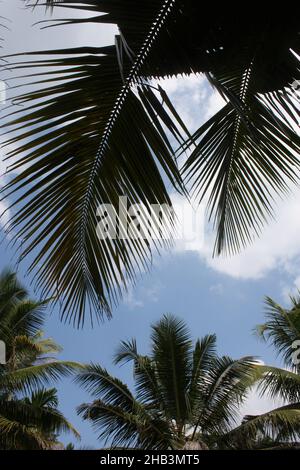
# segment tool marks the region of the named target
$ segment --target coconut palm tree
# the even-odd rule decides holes
[[[188,188],[200,202],[207,195],[209,217],[217,231],[215,253],[237,251],[259,234],[263,225],[272,214],[272,201],[275,193],[284,194],[299,177],[299,136],[296,130],[299,113],[292,86],[298,75],[299,20],[297,10],[292,15],[289,9],[252,9],[246,13],[227,4],[216,9],[213,3],[206,5],[205,16],[199,0],[115,0],[66,0],[56,1],[46,0],[46,4],[65,11],[65,18],[57,23],[64,25],[113,23],[118,26],[119,32],[114,45],[103,47],[82,47],[45,52],[39,61],[36,51],[22,64],[19,56],[15,64],[11,57],[10,69],[22,74],[22,87],[29,83],[31,89],[15,93],[16,103],[22,104],[7,119],[11,135],[7,143],[14,145],[7,157],[13,159],[9,171],[24,168],[5,188],[7,196],[13,196],[18,209],[8,229],[23,241],[23,257],[39,247],[31,268],[35,270],[37,283],[45,288],[45,296],[56,292],[63,302],[62,317],[73,319],[79,326],[84,320],[85,307],[90,304],[97,317],[111,314],[111,308],[139,270],[149,266],[152,250],[169,244],[170,240],[145,240],[139,237],[129,240],[108,238],[99,240],[96,229],[98,204],[109,203],[118,208],[119,195],[127,196],[129,205],[143,202],[146,214],[152,203],[171,204],[168,185],[184,194]],[[191,136],[165,92],[154,80],[192,73],[204,73],[226,102],[225,106]],[[192,149],[191,155],[183,165],[177,158],[185,149]],[[79,17],[68,18],[68,9],[74,9]],[[124,217],[119,219],[121,234],[125,227]],[[169,236],[169,224],[162,226]]]
[[[79,437],[77,432],[58,409],[58,401],[55,388],[47,389],[44,386],[77,369],[80,365],[73,362],[59,361],[52,356],[62,350],[51,338],[44,338],[40,329],[44,321],[45,311],[48,301],[34,301],[28,298],[27,292],[18,281],[15,272],[5,271],[0,274],[0,338],[6,346],[6,363],[0,365],[0,449],[45,449],[54,448],[59,445],[57,438],[58,434],[68,431]]]
[[[99,439],[104,439],[113,447],[130,447],[146,449],[156,449],[205,448],[216,445],[217,437],[226,433],[232,428],[238,417],[239,405],[243,402],[252,379],[255,363],[252,356],[234,360],[226,356],[220,357],[216,355],[216,336],[207,335],[193,345],[190,334],[184,322],[170,315],[166,315],[151,328],[151,355],[139,355],[135,340],[122,342],[115,356],[115,364],[133,363],[135,390],[134,395],[126,385],[99,365],[93,364],[81,370],[75,380],[92,395],[94,402],[80,405],[77,412],[86,420],[90,421],[99,435]]]
[[[299,362],[298,362],[300,342],[300,320],[299,297],[291,297],[291,309],[285,309],[268,296],[265,301],[266,307],[266,323],[256,326],[256,332],[260,338],[271,344],[278,356],[282,358],[287,369],[258,364],[256,367],[257,371],[257,392],[263,396],[267,396],[273,399],[280,400],[285,404],[261,415],[245,417],[244,421],[241,426],[227,435],[225,439],[227,446],[238,446],[243,442],[245,446],[263,446],[269,448],[287,448],[295,445],[299,446],[300,418],[300,385]]]
[[[271,344],[279,356],[283,359],[285,366],[300,372],[298,352],[300,348],[300,296],[290,296],[291,306],[288,310],[281,306],[268,296],[266,299],[266,323],[257,326],[256,329],[258,336]]]

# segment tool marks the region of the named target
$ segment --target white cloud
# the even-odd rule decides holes
[[[291,196],[286,200],[278,203],[276,213],[276,220],[271,221],[264,229],[260,237],[255,240],[253,244],[249,246],[236,256],[212,258],[214,235],[206,229],[204,235],[204,206],[200,206],[195,216],[198,221],[198,233],[194,240],[190,240],[180,239],[176,245],[176,250],[183,251],[194,251],[207,266],[219,272],[238,279],[259,279],[263,277],[273,270],[280,269],[288,275],[293,277],[295,288],[300,288],[300,243],[299,239],[300,227],[300,219],[299,215],[300,201],[300,190],[296,190],[293,196]],[[184,199],[177,196],[172,197],[178,206],[185,203]]]
[[[172,98],[172,102],[180,116],[187,126],[190,131],[193,132],[203,123],[219,110],[225,103],[220,94],[213,89],[204,75],[190,75],[192,76],[166,79],[160,81],[161,85],[167,93]]]
[[[300,267],[297,259],[300,255],[300,245],[299,241],[300,225],[299,209],[300,205],[300,192],[298,189],[295,194],[287,200],[279,204],[276,211],[276,221],[272,221],[269,225],[264,228],[260,238],[238,255],[228,258],[223,257],[212,259],[211,256],[212,242],[208,239],[200,256],[204,258],[209,267],[237,278],[248,279],[258,279],[275,269],[281,269],[287,273],[294,274],[297,278],[300,274]]]

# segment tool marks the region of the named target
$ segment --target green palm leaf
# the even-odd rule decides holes
[[[283,359],[285,364],[289,367],[296,369],[298,368],[294,356],[297,352],[296,350],[300,345],[300,305],[298,297],[291,297],[291,302],[292,304],[290,309],[285,309],[270,298],[268,296],[265,301],[266,309],[266,323],[257,326],[256,331],[259,336],[265,340],[270,342],[277,352]]]
[[[21,111],[11,115],[9,125],[14,129],[16,137],[10,138],[6,144],[18,143],[18,151],[10,153],[9,157],[19,156],[9,171],[13,171],[26,163],[27,168],[4,188],[8,196],[15,193],[19,210],[12,219],[9,230],[14,230],[17,237],[24,239],[23,257],[39,246],[40,250],[30,269],[37,268],[37,285],[46,286],[43,296],[50,292],[62,297],[64,304],[62,316],[68,319],[72,316],[77,325],[81,325],[88,298],[100,318],[104,313],[110,315],[110,308],[117,300],[128,281],[132,281],[137,270],[145,269],[152,258],[148,240],[137,238],[131,240],[113,239],[99,240],[96,233],[98,205],[110,203],[118,209],[118,196],[128,196],[128,204],[143,203],[145,207],[144,217],[150,210],[150,204],[171,204],[160,170],[182,192],[183,186],[165,127],[179,140],[181,134],[168,113],[175,112],[170,105],[166,112],[151,86],[137,75],[146,55],[147,49],[159,32],[160,22],[153,31],[151,19],[147,18],[141,28],[139,41],[140,55],[137,54],[134,64],[125,56],[121,75],[116,47],[84,48],[56,51],[63,58],[23,64],[24,67],[48,67],[44,74],[50,86],[18,97],[18,102],[26,106]],[[169,245],[171,235],[169,231],[168,240],[152,242],[155,246]],[[159,217],[153,220],[154,225],[159,224]],[[18,63],[10,67],[17,69],[21,67]],[[101,11],[101,2],[96,9]]]
[[[100,430],[99,439],[110,440],[114,448],[119,446],[149,448],[154,445],[158,449],[162,443],[166,445],[165,440],[170,437],[168,433],[165,435],[168,430],[166,424],[155,415],[149,414],[139,401],[134,398],[127,386],[118,379],[112,376],[104,369],[97,365],[93,364],[82,369],[76,377],[75,381],[91,394],[96,400],[90,404],[82,404],[77,410],[80,415],[85,419],[91,421],[95,429]]]
[[[50,435],[52,434],[56,435],[62,432],[72,432],[75,437],[79,439],[79,434],[57,409],[58,401],[55,389],[46,390],[44,389],[39,389],[29,397],[19,400],[1,400],[0,425],[1,432],[5,432],[5,439],[0,438],[0,442],[4,444],[4,448],[10,447],[13,448],[25,448],[36,449],[53,447],[53,439],[51,442]]]
[[[196,141],[196,146],[183,168],[183,173],[196,199],[200,201],[208,195],[208,215],[217,229],[217,235],[214,252],[218,254],[225,251],[236,252],[253,241],[254,237],[260,234],[262,228],[268,218],[273,216],[274,196],[288,193],[291,183],[298,184],[299,178],[299,163],[300,139],[295,127],[299,113],[291,89],[270,92],[266,95],[260,95],[257,90],[259,83],[259,64],[253,61],[246,70],[243,63],[235,69],[221,71],[210,77],[212,82],[229,102],[217,113],[197,130],[185,147],[191,147]]]
[[[300,375],[291,371],[274,367],[258,365],[258,370],[257,381],[258,391],[263,395],[267,394],[274,399],[278,398],[283,400],[285,402],[295,402],[300,401]]]
[[[206,382],[205,399],[200,401],[201,407],[199,411],[195,406],[194,414],[196,426],[193,431],[195,435],[199,427],[204,432],[209,434],[214,433],[220,434],[228,431],[237,420],[239,415],[239,408],[246,398],[249,391],[257,379],[255,372],[256,362],[254,357],[246,357],[236,360],[224,356],[213,360],[205,380]]]
[[[212,363],[216,358],[216,335],[208,335],[199,340],[197,340],[193,354],[193,361],[191,383],[190,382],[189,395],[190,406],[193,411],[195,405],[199,399],[203,391],[203,387],[205,383],[207,374],[210,369]]]
[[[177,419],[179,425],[184,422],[188,413],[188,408],[187,397],[189,382],[191,365],[190,356],[192,343],[190,337],[189,332],[184,322],[170,315],[165,315],[157,324],[153,326],[151,337],[153,353],[153,360],[155,361],[157,377],[159,381],[162,398],[165,407],[165,411],[169,416],[170,419]]]
[[[111,442],[111,448],[116,448],[120,447],[125,448],[156,449],[155,450],[171,448],[172,436],[166,423],[158,418],[153,418],[145,413],[145,411],[138,408],[129,413],[122,408],[107,404],[101,400],[97,400],[90,405],[84,404],[78,407],[77,411],[84,419],[92,421],[94,429],[101,430],[98,438]]]
[[[114,364],[123,364],[132,361],[134,365],[134,369],[133,371],[135,382],[135,387],[137,399],[144,403],[151,403],[153,407],[162,405],[163,396],[161,392],[156,370],[155,363],[152,359],[147,356],[143,356],[138,353],[136,341],[134,338],[131,342],[121,342],[120,346],[115,356]]]
[[[116,378],[112,377],[106,370],[95,364],[92,364],[83,368],[75,378],[76,383],[78,383],[94,397],[100,400],[100,398],[110,405],[115,406],[119,406],[126,411],[132,411],[135,403],[134,398],[126,385]]]
[[[230,447],[230,443],[234,448],[236,440],[242,439],[245,442],[251,447],[255,442],[258,435],[265,435],[276,441],[290,443],[299,439],[300,427],[300,407],[299,403],[294,403],[292,404],[280,407],[258,416],[246,416],[242,424],[227,435],[224,439]]]
[[[54,381],[56,381],[60,378],[68,375],[75,370],[80,368],[83,366],[78,363],[70,361],[57,361],[47,362],[43,364],[37,364],[22,368],[17,369],[13,371],[8,371],[4,373],[2,366],[2,373],[0,373],[0,387],[3,389],[24,391],[33,390],[42,386],[47,385]]]

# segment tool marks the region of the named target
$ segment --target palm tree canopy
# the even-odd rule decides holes
[[[300,300],[299,295],[295,297],[290,297],[291,305],[289,309],[284,308],[269,297],[267,297],[265,302],[266,306],[266,323],[256,326],[256,330],[259,336],[269,342],[273,347],[279,356],[283,358],[285,365],[300,372],[299,365],[295,360],[295,356],[300,347]]]
[[[256,365],[256,391],[261,396],[267,396],[271,399],[281,400],[282,405],[261,415],[255,416],[245,416],[240,426],[221,437],[218,445],[233,448],[294,448],[294,444],[298,445],[300,432],[299,424],[300,410],[300,385],[299,364],[295,363],[293,354],[297,352],[293,346],[298,347],[298,357],[300,344],[299,297],[291,297],[292,308],[288,309],[283,308],[268,296],[265,301],[266,305],[266,323],[257,326],[255,331],[259,336],[272,345],[278,355],[282,357],[288,369],[259,364]]]
[[[10,171],[25,165],[24,171],[9,182],[5,189],[7,196],[14,195],[14,203],[18,208],[9,227],[23,242],[23,257],[39,246],[39,250],[31,266],[36,273],[37,284],[44,287],[46,296],[55,292],[63,299],[62,317],[72,319],[78,325],[83,324],[85,308],[89,304],[97,313],[97,318],[111,314],[111,309],[128,284],[134,280],[136,273],[147,268],[151,260],[152,248],[159,249],[166,241],[109,239],[99,240],[96,233],[97,211],[99,203],[110,203],[117,208],[119,195],[127,195],[129,204],[144,203],[146,214],[152,203],[171,204],[167,184],[185,194],[185,184],[200,201],[208,194],[209,216],[217,230],[215,252],[239,250],[257,235],[272,212],[272,193],[286,193],[291,182],[296,183],[299,176],[299,137],[295,129],[299,113],[291,87],[292,82],[299,77],[298,60],[293,52],[299,50],[298,15],[273,8],[266,13],[260,8],[260,15],[254,8],[247,14],[227,5],[222,8],[208,5],[204,20],[202,7],[197,0],[171,0],[123,1],[93,0],[79,1],[63,0],[59,2],[46,1],[46,5],[92,13],[91,18],[67,18],[58,24],[117,23],[120,33],[112,47],[82,47],[43,52],[43,59],[36,59],[36,52],[23,64],[19,60],[9,66],[19,74],[19,68],[34,91],[16,93],[18,102],[24,106],[10,115],[8,124],[13,131],[7,142],[15,147],[8,154],[8,158],[14,158]],[[191,137],[162,87],[154,87],[149,79],[203,72],[228,103]],[[191,147],[192,153],[181,169],[174,152],[173,139],[179,142],[179,153]]]
[[[0,339],[6,343],[6,363],[0,365],[0,449],[38,449],[53,448],[57,443],[57,435],[63,432],[71,432],[78,438],[78,433],[58,409],[58,400],[55,388],[47,389],[45,387],[62,377],[69,374],[81,365],[74,362],[59,361],[53,356],[62,350],[51,338],[44,338],[41,329],[44,322],[46,307],[49,301],[35,301],[28,298],[28,293],[19,282],[15,273],[7,270],[0,273]]]
[[[91,421],[99,434],[99,438],[107,440],[113,447],[137,447],[145,449],[157,449],[182,448],[189,439],[202,441],[207,435],[219,435],[229,431],[237,419],[239,406],[243,401],[252,382],[255,360],[251,356],[235,360],[226,356],[218,357],[216,353],[216,339],[214,335],[205,336],[193,346],[190,334],[184,322],[170,315],[166,315],[156,324],[152,326],[151,337],[151,354],[146,356],[138,353],[135,340],[122,342],[115,356],[115,364],[121,364],[129,361],[133,363],[135,390],[134,395],[125,384],[111,375],[99,365],[92,364],[79,372],[76,381],[95,398],[92,403],[82,405],[77,409],[84,419]]]

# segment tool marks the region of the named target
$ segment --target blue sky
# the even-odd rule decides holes
[[[57,308],[46,320],[45,332],[63,346],[62,358],[84,362],[98,362],[131,385],[132,377],[130,366],[116,367],[112,366],[112,356],[120,340],[136,337],[141,351],[148,352],[150,325],[164,313],[171,312],[186,320],[194,338],[210,333],[217,333],[219,353],[237,357],[248,355],[258,356],[266,363],[276,363],[273,351],[254,337],[252,330],[257,323],[264,322],[263,301],[265,294],[285,304],[289,293],[300,287],[300,270],[299,266],[300,252],[299,233],[300,225],[299,210],[300,194],[298,190],[288,201],[278,201],[277,219],[268,226],[258,241],[240,255],[233,258],[212,259],[212,233],[206,229],[203,239],[202,232],[198,240],[178,242],[173,250],[155,257],[153,268],[150,273],[144,273],[113,313],[113,319],[92,329],[88,325],[81,331],[59,322]],[[1,7],[0,15],[8,16],[13,21],[10,32],[5,32],[5,44],[6,52],[35,49],[37,41],[44,48],[81,44],[108,44],[113,40],[114,27],[97,25],[75,31],[71,28],[59,33],[53,29],[42,31],[30,25],[43,16],[43,12],[25,12],[19,8],[22,3],[18,0],[5,0]],[[191,129],[196,127],[219,108],[221,100],[209,87],[203,78],[193,77],[189,79],[169,80],[163,84],[174,101],[180,113],[188,123]],[[87,423],[83,423],[76,415],[75,407],[90,398],[69,380],[65,380],[59,384],[60,407],[84,437],[79,445],[99,446],[95,433]],[[254,394],[245,407],[245,412],[260,412],[272,404],[265,399],[261,401]],[[1,268],[14,265],[13,253],[3,242],[0,248]],[[30,279],[25,277],[28,260],[20,266],[20,277],[29,286]],[[197,216],[203,221],[202,206]],[[72,437],[65,436],[62,441],[69,442]],[[3,173],[5,169],[4,162],[1,167]],[[0,208],[5,209],[3,201]]]

